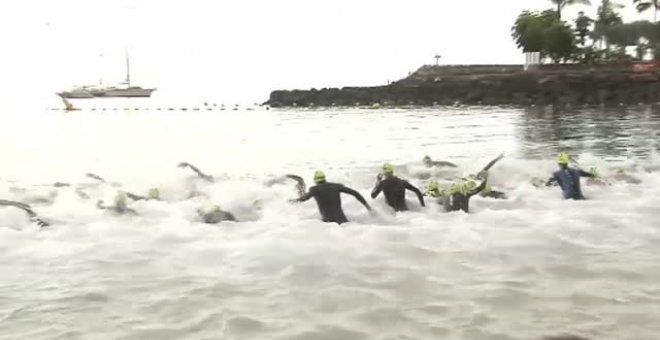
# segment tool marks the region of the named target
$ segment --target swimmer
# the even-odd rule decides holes
[[[340,224],[348,222],[341,205],[341,199],[340,194],[345,193],[354,197],[365,206],[368,211],[372,210],[362,195],[358,192],[341,184],[327,182],[325,173],[321,171],[316,171],[314,175],[314,181],[316,185],[311,187],[307,193],[300,197],[290,201],[291,203],[304,202],[312,198],[316,200],[323,222],[332,222]]]
[[[394,176],[394,167],[390,164],[383,164],[383,173],[378,175],[376,184],[372,191],[371,196],[373,200],[379,195],[381,191],[384,193],[387,204],[393,208],[397,212],[409,210],[405,200],[405,191],[409,190],[415,193],[417,196],[421,206],[425,206],[423,195],[421,191],[407,181]]]

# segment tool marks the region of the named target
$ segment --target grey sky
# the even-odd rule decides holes
[[[322,1],[307,0],[179,1],[147,0],[4,0],[0,3],[1,47],[2,93],[12,97],[47,96],[70,85],[96,83],[101,75],[106,82],[121,81],[124,73],[124,48],[130,49],[134,84],[159,87],[156,96],[207,97],[230,100],[265,100],[271,89],[385,84],[389,80],[398,79],[425,63],[432,63],[436,51],[443,56],[442,63],[521,63],[523,58],[511,41],[509,32],[512,22],[522,9],[549,9],[550,3],[544,0],[477,0],[469,1],[431,0],[388,1],[378,0],[344,0]],[[569,18],[581,9],[593,14],[597,6],[571,8],[565,14]],[[639,18],[628,3],[627,18]]]

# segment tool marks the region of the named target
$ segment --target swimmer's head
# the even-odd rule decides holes
[[[314,173],[314,182],[318,184],[326,181],[326,176],[324,172],[319,170]]]

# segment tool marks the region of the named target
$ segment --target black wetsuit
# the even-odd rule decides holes
[[[236,219],[233,214],[223,211],[214,211],[216,212],[211,212],[203,214],[202,218],[203,216],[204,223],[210,224],[214,224],[219,223],[225,221],[236,221]]]
[[[506,199],[507,197],[505,193],[500,191],[490,190],[492,191],[486,192],[482,192],[481,196],[484,197],[488,198],[501,199]]]
[[[467,193],[463,194],[457,193],[448,195],[444,200],[444,207],[447,212],[457,211],[461,210],[467,213],[469,212],[469,201],[471,197],[481,192],[486,186],[487,181],[483,181],[478,187]]]
[[[405,199],[405,190],[407,189],[413,191],[418,197],[421,206],[425,206],[424,200],[422,192],[407,181],[394,176],[392,176],[378,181],[371,194],[371,196],[374,200],[383,190],[387,204],[391,206],[396,211],[407,211],[408,209]]]
[[[302,202],[306,201],[313,197],[316,200],[323,222],[334,222],[340,224],[348,222],[341,206],[341,200],[340,193],[345,193],[353,196],[368,209],[370,208],[366,201],[360,193],[341,184],[335,183],[322,182],[314,186],[312,186],[306,194],[297,199],[297,201]]]

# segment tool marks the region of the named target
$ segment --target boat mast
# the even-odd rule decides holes
[[[101,69],[102,69],[103,61],[104,54],[100,52],[99,57],[101,61],[99,64],[100,65],[99,68],[99,87],[102,87],[103,85],[103,77]]]
[[[129,59],[128,50],[127,48],[125,52],[126,56],[126,83],[130,88],[130,64]]]

